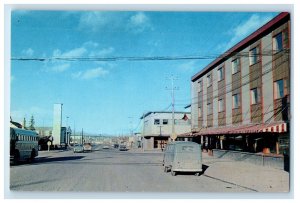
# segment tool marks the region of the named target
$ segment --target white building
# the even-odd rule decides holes
[[[149,112],[145,114],[141,117],[143,125],[142,138],[143,136],[142,145],[143,149],[147,150],[164,148],[166,143],[171,140],[171,135],[173,134],[172,125],[172,112],[159,111],[155,112]],[[183,134],[191,131],[191,112],[174,112],[174,131],[175,135]],[[180,138],[175,139],[180,141]]]
[[[62,140],[63,140],[61,135],[62,119],[62,104],[58,103],[56,104],[54,104],[54,108],[53,123],[53,129],[52,133],[53,139],[53,145],[55,145],[57,146],[62,144]]]

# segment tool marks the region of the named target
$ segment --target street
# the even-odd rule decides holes
[[[229,180],[217,176],[218,172],[214,172],[218,163],[206,156],[203,157],[203,166],[204,172],[200,177],[193,174],[185,173],[173,176],[169,173],[165,173],[162,165],[163,153],[159,152],[144,152],[136,150],[122,151],[115,149],[103,149],[99,146],[95,146],[93,152],[81,153],[75,153],[71,150],[65,151],[41,151],[33,164],[24,163],[14,166],[10,166],[10,189],[13,191],[48,191],[53,192],[62,191],[67,192],[71,191],[76,192],[248,192],[265,192],[264,188],[260,188],[256,185],[246,184],[240,184],[233,180]],[[283,187],[288,189],[288,181],[286,184],[286,179],[288,179],[288,172],[284,176]],[[279,192],[287,192],[287,191],[274,187]],[[234,176],[240,176],[237,172]],[[219,165],[220,170],[223,165]]]

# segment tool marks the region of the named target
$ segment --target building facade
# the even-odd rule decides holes
[[[54,104],[53,117],[53,129],[52,133],[53,139],[53,145],[58,146],[65,143],[61,142],[64,140],[61,133],[62,123],[62,104],[58,103],[56,104]]]
[[[214,149],[221,149],[236,150],[256,153],[261,152],[265,153],[282,154],[289,153],[289,144],[290,136],[289,132],[290,120],[290,69],[291,65],[290,58],[290,30],[291,26],[289,13],[281,13],[270,21],[234,46],[212,62],[192,77],[191,82],[192,100],[191,109],[192,117],[191,126],[192,130],[188,135],[198,142],[203,144],[203,148]]]
[[[148,112],[141,117],[143,124],[143,130],[141,134],[143,139],[142,140],[142,148],[146,150],[161,149],[165,146],[167,142],[171,140],[172,131],[172,112]],[[174,130],[176,135],[187,133],[191,130],[191,112],[174,112]],[[178,137],[177,140],[181,140]]]

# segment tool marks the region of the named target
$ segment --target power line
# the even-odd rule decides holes
[[[48,61],[99,61],[164,61],[185,60],[202,60],[215,59],[219,58],[226,59],[231,58],[233,54],[234,55],[238,57],[249,57],[249,52],[225,52],[222,54],[200,55],[175,56],[154,56],[150,57],[142,56],[128,56],[106,57],[71,57],[73,56],[67,57],[36,57],[32,58],[28,57],[12,57],[11,60],[14,61],[39,61],[43,62]],[[274,50],[269,50],[255,55],[257,56],[261,55],[264,56],[272,56],[275,52]],[[289,53],[289,49],[286,49],[285,52]]]

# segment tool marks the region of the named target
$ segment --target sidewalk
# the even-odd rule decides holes
[[[212,156],[210,156],[206,153],[202,153],[203,157],[203,162],[205,170],[203,175],[224,181],[241,186],[245,187],[250,188],[258,192],[289,192],[289,173],[283,170],[260,166],[245,162],[241,161],[234,161],[229,159],[221,158],[215,158]]]

